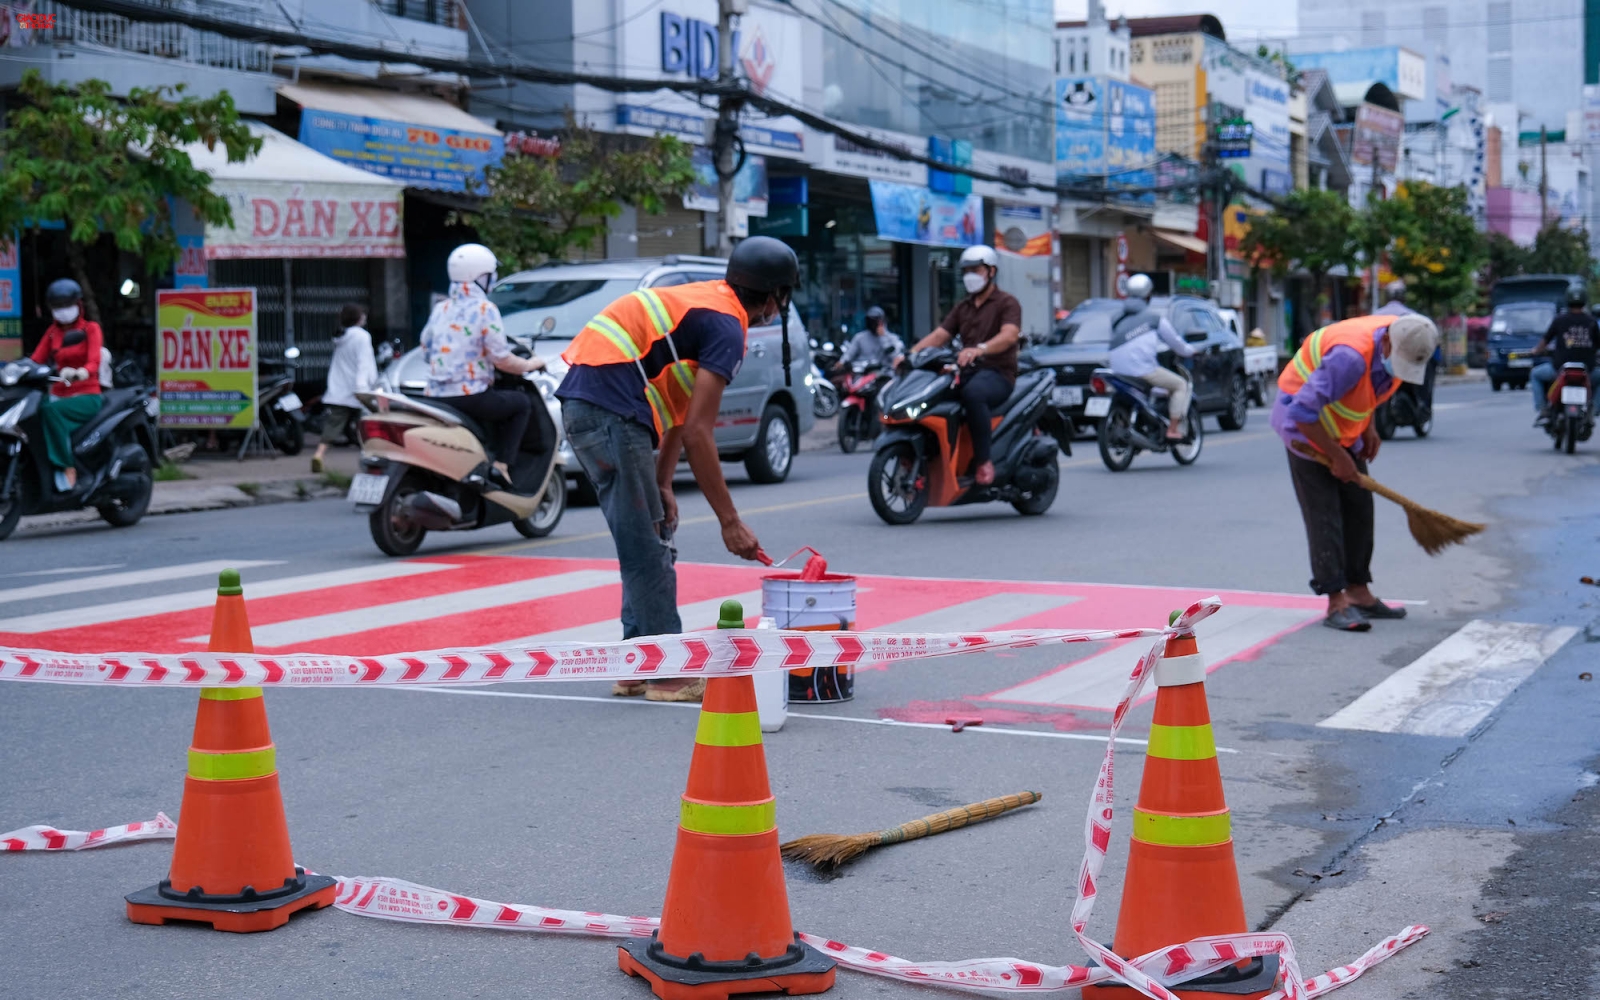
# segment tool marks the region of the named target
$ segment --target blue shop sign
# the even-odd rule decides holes
[[[616,106],[616,121],[618,126],[631,126],[672,133],[694,141],[703,141],[709,117],[620,102]],[[797,153],[804,152],[804,141],[800,133],[741,123],[740,134],[748,145]]]
[[[502,135],[467,132],[307,108],[302,113],[299,141],[312,149],[353,166],[418,187],[463,192],[472,184],[482,184],[484,168],[498,164],[505,150]]]
[[[869,183],[877,230],[880,238],[902,242],[952,247],[966,247],[980,242],[983,230],[983,198],[977,195],[962,196],[932,191],[925,187],[873,179]]]

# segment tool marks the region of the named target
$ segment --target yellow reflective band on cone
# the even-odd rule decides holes
[[[776,829],[775,800],[749,805],[715,805],[685,798],[681,800],[680,827],[686,831],[715,835],[747,835],[764,833]]]
[[[1170,726],[1153,724],[1149,733],[1147,757],[1171,760],[1204,760],[1216,757],[1216,747],[1212,728],[1209,724],[1197,726]]]
[[[202,688],[200,694],[201,700],[232,701],[239,701],[262,697],[264,693],[260,687],[233,687],[231,688]]]
[[[188,753],[188,776],[203,780],[239,780],[269,776],[275,772],[275,747],[268,747],[261,750],[226,753],[210,753],[191,749]]]
[[[1144,843],[1161,846],[1188,847],[1212,846],[1228,842],[1231,838],[1231,823],[1229,811],[1200,815],[1172,815],[1148,812],[1134,808],[1132,837]]]
[[[701,711],[699,718],[695,743],[708,746],[729,747],[758,746],[762,744],[758,713],[724,713]]]

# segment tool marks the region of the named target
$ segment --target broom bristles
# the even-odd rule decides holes
[[[834,869],[855,859],[878,846],[918,839],[988,820],[1007,812],[1040,801],[1042,793],[1027,791],[970,804],[918,819],[887,830],[851,835],[820,834],[803,836],[780,845],[781,856],[787,860],[803,861],[821,869]]]
[[[1462,543],[1468,538],[1485,530],[1485,524],[1465,521],[1426,507],[1364,475],[1360,478],[1362,486],[1400,505],[1406,512],[1408,527],[1413,538],[1429,555],[1436,555],[1450,545]]]
[[[786,860],[801,861],[819,868],[836,868],[853,860],[880,843],[879,834],[842,835],[825,834],[807,835],[785,843],[780,848],[782,857]]]

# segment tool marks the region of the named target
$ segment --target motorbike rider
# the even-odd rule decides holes
[[[1530,371],[1529,381],[1538,418],[1537,425],[1542,426],[1548,422],[1548,396],[1560,366],[1572,362],[1582,362],[1591,373],[1595,366],[1597,349],[1600,345],[1600,325],[1587,309],[1587,294],[1583,286],[1569,286],[1566,296],[1567,311],[1556,316],[1541,341],[1533,350],[1534,355],[1551,354],[1551,360],[1538,365]]]
[[[77,475],[71,444],[71,433],[94,418],[103,405],[100,369],[102,362],[103,334],[99,324],[85,319],[82,313],[83,292],[80,285],[72,279],[62,278],[51,283],[46,290],[46,301],[54,319],[31,355],[32,361],[55,366],[62,380],[51,385],[51,398],[41,414],[48,460],[55,470],[54,485],[57,492],[67,493],[76,487]]]
[[[684,450],[698,487],[720,523],[723,545],[734,555],[755,561],[762,553],[757,537],[741,519],[724,480],[714,432],[725,388],[736,377],[745,355],[748,329],[773,323],[788,313],[790,297],[800,278],[795,252],[776,238],[757,236],[742,240],[731,253],[724,278],[634,291],[616,300],[580,330],[562,357],[570,367],[558,391],[568,442],[593,485],[617,551],[622,579],[621,624],[624,638],[681,632],[673,539],[679,516],[672,482]],[[662,701],[698,701],[704,690],[703,679],[680,678],[652,682],[622,681],[613,686],[613,694]]]
[[[846,345],[836,366],[836,370],[848,371],[855,362],[893,367],[899,364],[904,354],[904,344],[900,337],[887,330],[885,311],[881,307],[873,306],[865,313],[866,327],[854,335]]]
[[[1170,441],[1181,441],[1184,436],[1184,424],[1188,411],[1190,392],[1189,380],[1159,364],[1157,358],[1164,345],[1183,358],[1192,358],[1196,351],[1179,336],[1168,320],[1151,309],[1149,304],[1154,282],[1145,274],[1133,274],[1127,280],[1124,314],[1113,326],[1109,364],[1112,370],[1119,375],[1141,379],[1151,386],[1168,390],[1168,426],[1165,437]]]
[[[424,394],[478,421],[493,440],[484,442],[493,448],[493,460],[488,479],[501,489],[511,490],[509,467],[519,448],[531,414],[532,399],[526,392],[493,388],[495,369],[516,375],[544,368],[541,358],[524,359],[514,355],[504,333],[500,311],[486,296],[496,279],[498,261],[488,247],[471,242],[455,248],[448,257],[447,268],[450,285],[448,297],[435,306],[420,338],[429,369]]]
[[[945,346],[958,336],[963,344],[956,361],[963,372],[960,391],[965,423],[972,440],[974,481],[980,485],[991,485],[996,475],[991,457],[992,440],[991,408],[1004,402],[1012,391],[1017,376],[1021,315],[1021,305],[1015,297],[999,289],[995,283],[999,260],[996,250],[984,245],[973,245],[964,250],[958,263],[967,295],[954,306],[940,325],[915,345],[913,351]]]

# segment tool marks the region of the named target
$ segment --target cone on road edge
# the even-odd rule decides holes
[[[172,864],[167,880],[126,896],[128,918],[135,923],[158,924],[174,921],[207,923],[217,930],[242,933],[270,930],[285,924],[295,911],[330,906],[336,895],[336,881],[332,877],[306,874],[293,861],[262,690],[257,687],[203,688],[200,696]],[[238,572],[224,569],[220,578],[208,649],[213,652],[254,652]]]
[[[1170,637],[1155,670],[1157,693],[1143,776],[1134,815],[1127,867],[1112,951],[1130,958],[1207,935],[1248,933],[1233,848],[1230,814],[1224,796],[1204,685],[1206,670],[1193,633]],[[1172,988],[1187,1000],[1234,1000],[1263,997],[1272,992],[1280,964],[1276,956],[1250,959]],[[1129,988],[1115,983],[1084,988],[1084,1000],[1128,1000],[1137,995]]]
[[[619,969],[649,981],[655,995],[666,1000],[723,1000],[738,993],[777,992],[799,995],[822,993],[833,986],[836,970],[834,960],[799,940],[792,927],[775,819],[775,801],[769,785],[752,677],[709,678],[704,695],[659,931],[648,940],[631,940],[618,947]],[[723,602],[718,628],[744,628],[743,609],[737,601]]]

